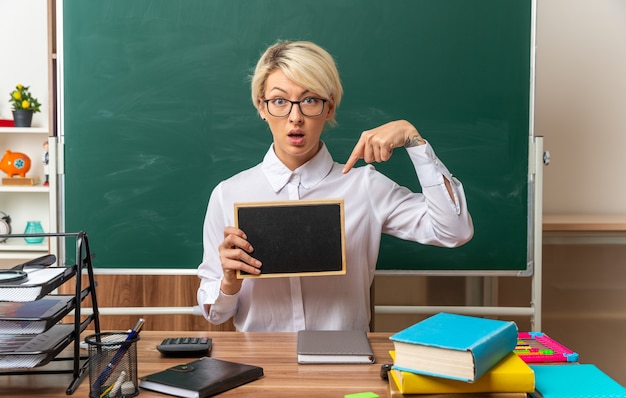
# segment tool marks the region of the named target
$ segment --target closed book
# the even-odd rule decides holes
[[[444,393],[408,394],[401,391],[390,374],[388,388],[388,397],[391,398],[527,398],[527,393],[519,392],[497,392],[471,393]]]
[[[375,358],[369,340],[365,331],[359,330],[302,330],[298,332],[297,341],[297,351],[298,363],[302,364],[339,363],[375,363]]]
[[[263,371],[261,367],[216,359],[205,357],[186,364],[178,365],[160,372],[154,373],[140,379],[140,387],[146,389],[184,398],[202,398],[212,396],[234,388],[255,380],[263,376]]]
[[[626,398],[626,388],[613,379],[593,364],[552,364],[548,365],[530,365],[535,372],[536,382],[536,390],[535,397],[548,398],[586,398],[590,397],[597,398]]]
[[[517,392],[526,393],[535,391],[535,380],[534,373],[530,366],[514,353],[510,353],[473,383],[463,381],[418,374],[392,369],[390,373],[403,394],[430,394],[453,393]],[[395,353],[391,351],[391,357],[395,358]]]
[[[516,348],[518,331],[515,322],[447,313],[443,312],[432,316],[405,329],[391,336],[396,354],[394,369],[469,382],[474,382]]]

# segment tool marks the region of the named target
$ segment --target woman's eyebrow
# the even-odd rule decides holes
[[[272,87],[268,92],[270,92],[270,93],[275,90],[279,91],[282,93],[287,94],[287,91],[281,88],[282,87],[274,86],[276,87]],[[313,93],[309,90],[307,89],[298,95],[298,97],[302,97]]]

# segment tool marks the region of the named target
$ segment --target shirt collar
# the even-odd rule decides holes
[[[288,168],[279,160],[274,151],[272,145],[267,152],[262,163],[262,170],[275,192],[280,191],[288,182],[294,173],[300,175],[300,182],[301,186],[308,190],[323,180],[331,171],[333,164],[333,160],[323,141],[322,146],[316,155],[306,163],[293,171]]]

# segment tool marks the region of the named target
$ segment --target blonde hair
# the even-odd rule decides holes
[[[251,95],[254,106],[258,109],[259,99],[264,97],[266,80],[270,74],[277,70],[281,70],[294,83],[333,101],[336,110],[341,101],[343,91],[337,68],[331,55],[325,50],[312,42],[302,41],[278,41],[267,49],[258,61],[251,80]],[[334,116],[327,122],[331,125],[336,125],[336,120]]]

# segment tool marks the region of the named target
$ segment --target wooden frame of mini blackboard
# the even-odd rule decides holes
[[[261,278],[302,276],[342,275],[346,273],[344,202],[340,199],[329,199],[327,200],[309,200],[235,203],[235,225],[244,231],[254,249],[251,255],[262,262],[261,275],[254,275],[241,271],[237,271],[237,278]]]

